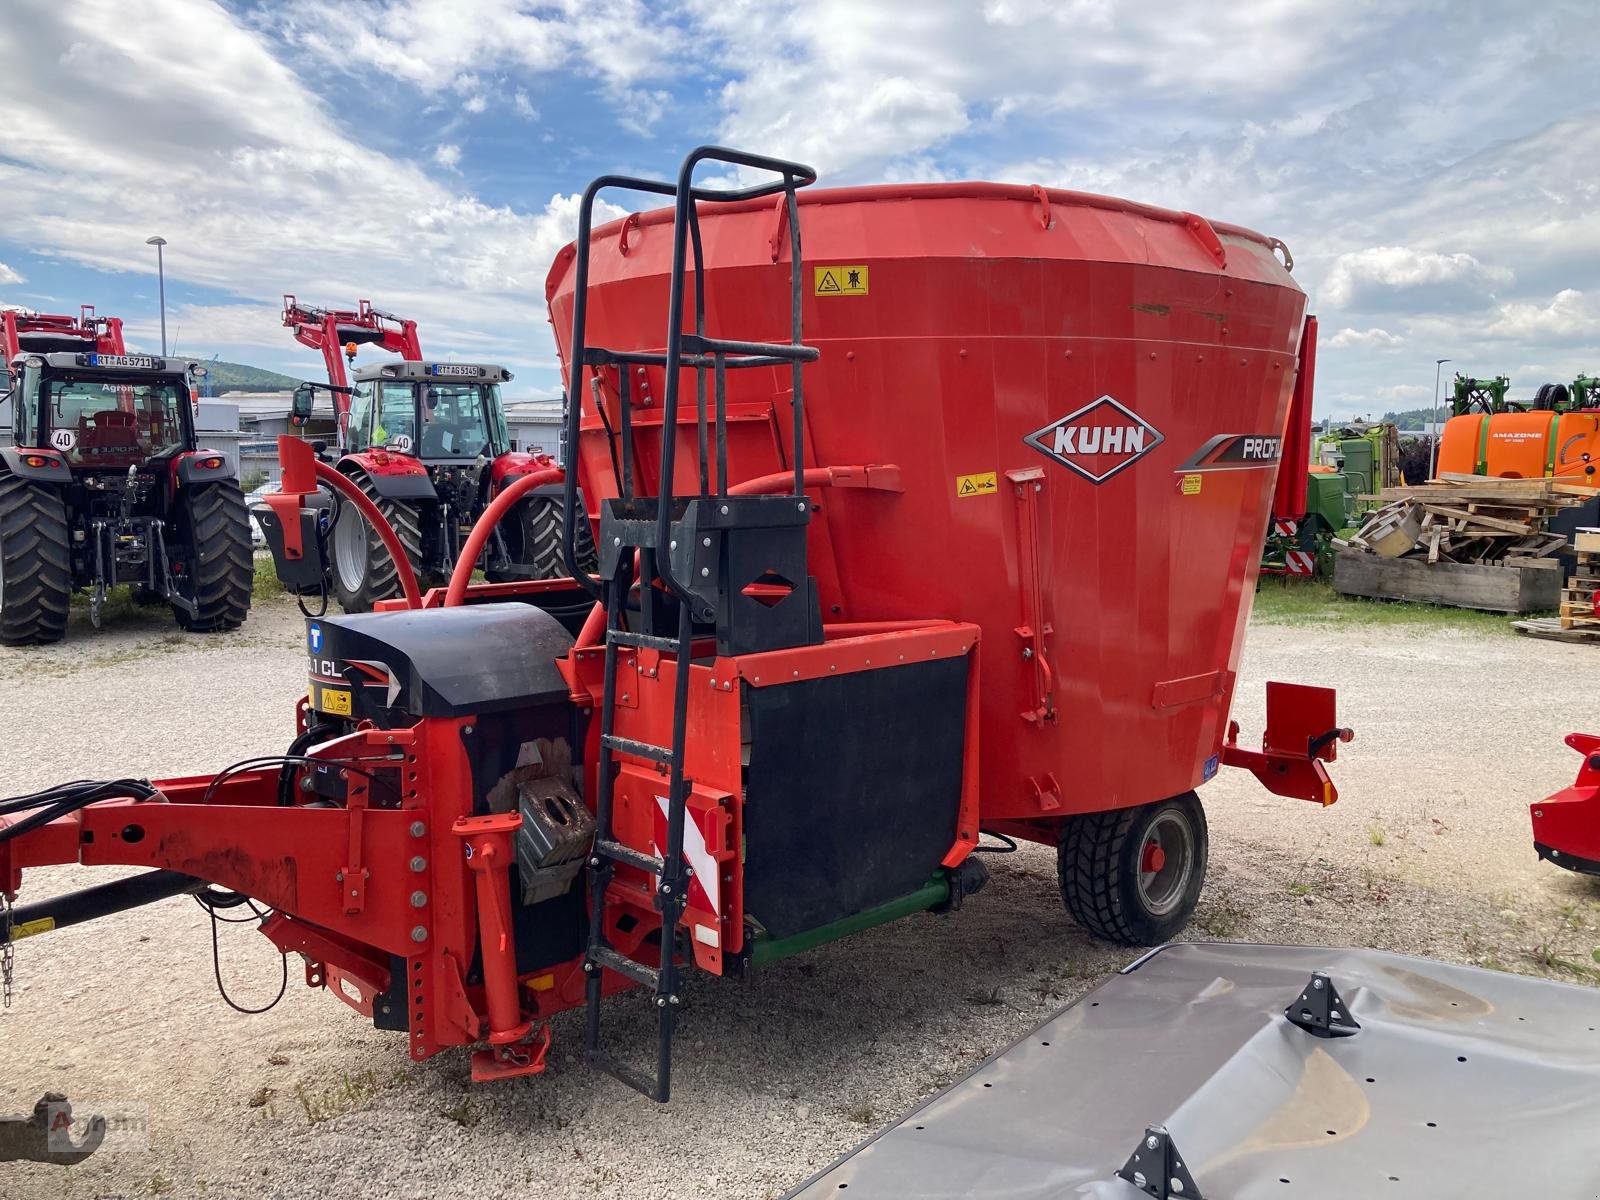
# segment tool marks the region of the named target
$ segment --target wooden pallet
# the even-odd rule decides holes
[[[1563,629],[1600,628],[1600,613],[1596,609],[1596,593],[1600,591],[1600,552],[1578,552],[1576,556],[1575,573],[1567,578],[1567,586],[1562,589],[1560,620]]]
[[[1572,644],[1586,644],[1600,646],[1600,625],[1564,628],[1561,618],[1542,617],[1515,621],[1512,626],[1520,635]]]

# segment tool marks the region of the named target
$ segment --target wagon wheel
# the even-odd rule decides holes
[[[1075,919],[1097,938],[1127,944],[1158,946],[1178,934],[1194,911],[1204,883],[1208,852],[1208,836],[1204,813],[1196,793],[1191,792],[1143,806],[1073,816],[1063,823],[1058,846],[1058,875],[1063,902]]]

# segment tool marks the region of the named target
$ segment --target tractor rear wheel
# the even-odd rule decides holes
[[[1094,937],[1123,944],[1156,946],[1176,937],[1192,915],[1204,883],[1208,853],[1208,831],[1199,796],[1193,792],[1138,807],[1077,815],[1063,822],[1058,847],[1058,880],[1067,911]]]
[[[492,583],[531,578],[543,579],[564,577],[568,574],[563,553],[563,528],[565,504],[563,495],[535,495],[526,496],[500,524],[500,531],[510,563],[516,570],[490,570],[485,574]],[[578,520],[575,532],[575,547],[579,569],[591,573],[597,569],[597,555],[589,520],[584,516]]]
[[[0,643],[8,645],[42,644],[60,640],[65,632],[72,588],[68,522],[63,498],[52,489],[17,476],[0,465]]]
[[[401,594],[397,568],[387,548],[353,503],[341,505],[330,539],[334,590],[344,611],[350,613],[370,611],[376,602]],[[421,578],[421,527],[419,511],[414,504],[381,498],[370,477],[363,471],[353,471],[350,477],[376,506],[394,530],[406,553],[414,572]]]
[[[229,480],[191,485],[183,489],[179,499],[178,536],[189,545],[187,581],[177,581],[197,607],[193,615],[183,605],[172,605],[179,626],[196,633],[238,629],[245,620],[251,603],[254,558],[244,494],[236,482]]]

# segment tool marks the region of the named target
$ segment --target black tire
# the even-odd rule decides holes
[[[0,464],[0,643],[17,646],[58,642],[66,630],[72,587],[68,524],[63,498],[53,489],[15,475]]]
[[[1190,919],[1203,888],[1208,854],[1208,834],[1203,808],[1193,791],[1173,798],[1137,807],[1085,814],[1064,821],[1058,845],[1058,878],[1064,904],[1073,917],[1094,937],[1121,944],[1155,946],[1172,940]],[[1163,852],[1159,870],[1144,871],[1146,846],[1154,840]]]
[[[530,578],[543,579],[568,576],[563,551],[564,496],[560,495],[535,495],[523,499],[500,525],[500,532],[511,565],[511,569],[486,571],[486,576],[492,583]],[[597,554],[589,520],[584,516],[578,521],[575,531],[575,548],[580,570],[592,573],[597,569]]]
[[[353,503],[341,504],[337,521],[328,539],[333,589],[345,613],[369,612],[377,601],[402,594],[397,568],[388,550]],[[381,498],[367,473],[357,470],[349,475],[375,505],[395,531],[420,581],[421,527],[418,508],[411,503]]]
[[[175,581],[197,607],[193,616],[180,604],[171,606],[179,626],[193,632],[213,632],[239,629],[247,617],[251,602],[254,560],[245,495],[234,480],[191,485],[183,489],[178,500],[178,535],[189,547],[185,576]]]

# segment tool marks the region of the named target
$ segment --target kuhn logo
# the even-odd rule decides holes
[[[1151,424],[1108,395],[1104,395],[1084,407],[1028,435],[1024,441],[1050,458],[1096,484],[1104,482],[1151,451],[1165,439]]]

